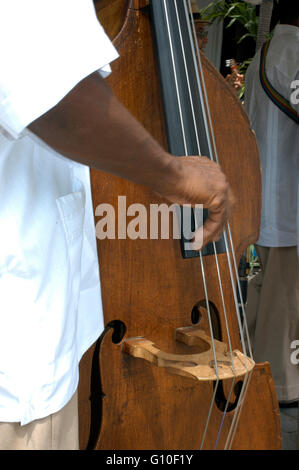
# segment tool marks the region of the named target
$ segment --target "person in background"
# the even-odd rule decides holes
[[[201,18],[197,17],[194,21],[197,37],[199,48],[203,52],[205,48],[208,43],[208,25],[211,24],[207,21],[201,20]]]
[[[254,359],[258,362],[269,361],[279,402],[283,404],[299,401],[299,365],[294,355],[294,346],[299,339],[299,266],[297,254],[298,234],[298,204],[297,200],[299,153],[299,129],[298,124],[299,100],[294,100],[294,88],[299,79],[299,3],[292,0],[281,0],[279,4],[280,23],[275,27],[273,37],[268,46],[258,51],[247,71],[245,81],[245,105],[255,132],[260,152],[262,169],[262,211],[259,237],[256,248],[262,271],[249,282],[246,314],[252,345]]]
[[[196,0],[191,0],[192,16],[192,22],[194,22],[195,30],[197,36],[198,46],[201,51],[205,51],[204,50],[208,42],[208,26],[210,22],[202,19],[202,16]]]
[[[232,86],[236,93],[238,93],[241,89],[244,83],[244,75],[239,73],[238,71],[232,71],[230,74],[226,75],[225,79],[226,79],[228,83]]]

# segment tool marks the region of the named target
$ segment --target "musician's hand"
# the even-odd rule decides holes
[[[169,182],[161,187],[157,186],[156,190],[160,195],[166,198],[170,201],[181,205],[186,204],[203,204],[204,208],[209,209],[209,216],[204,225],[203,230],[203,245],[219,239],[230,214],[235,201],[232,191],[220,166],[205,157],[174,157],[171,163],[174,168],[170,173],[172,175]]]
[[[204,157],[174,157],[165,152],[158,143],[138,122],[116,98],[100,75],[96,72],[80,83],[56,106],[30,125],[30,130],[60,154],[91,167],[128,179],[135,183],[147,186],[172,202],[180,204],[202,204],[210,211],[209,218],[204,225],[203,240],[205,244],[220,237],[232,206],[233,197],[226,179],[219,166]]]

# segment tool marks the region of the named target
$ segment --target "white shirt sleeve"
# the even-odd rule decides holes
[[[11,0],[0,3],[0,42],[1,46],[0,65],[0,126],[14,138],[18,138],[22,132],[29,124],[52,108],[79,82],[93,72],[99,69],[104,77],[111,71],[109,63],[118,57],[118,53],[104,31],[97,18],[92,0],[52,0],[48,2],[37,0]]]

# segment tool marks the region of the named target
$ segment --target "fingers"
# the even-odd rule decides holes
[[[202,191],[204,187],[206,199],[202,199],[204,207],[209,210],[209,216],[200,230],[196,232],[193,241],[195,250],[199,250],[208,243],[217,241],[221,236],[228,220],[232,212],[235,202],[235,198],[225,175],[218,164],[207,159],[203,159],[200,163],[205,165],[202,169],[204,171],[200,186]],[[194,160],[195,166],[193,170],[195,175],[195,170],[198,165],[198,161]]]
[[[225,228],[227,222],[230,217],[233,210],[236,200],[228,184],[227,189],[218,200],[211,205],[209,209],[209,217],[205,222],[203,226],[201,235],[195,234],[194,240],[199,244],[199,241],[202,240],[202,247],[208,244],[208,243],[215,242],[219,240]]]
[[[223,202],[215,209],[210,209],[208,218],[205,223],[203,227],[203,246],[211,242],[215,242],[219,240],[224,230],[226,224],[232,213],[234,205],[236,201],[234,196],[229,186],[227,192],[227,196]]]
[[[177,169],[179,167],[178,177],[168,186],[164,185],[159,190],[159,194],[165,197],[172,202],[182,205],[186,204],[194,206],[199,203],[205,208],[209,210],[209,216],[204,225],[195,235],[193,242],[197,246],[193,249],[200,250],[203,241],[203,246],[212,241],[217,241],[220,237],[223,231],[234,204],[234,197],[225,175],[218,164],[205,157],[190,156],[173,159]]]
[[[202,228],[197,231],[194,235],[192,242],[192,249],[198,251],[208,244],[212,242],[216,242],[220,239],[223,232],[228,219],[227,212],[225,211],[215,211],[209,213],[209,217],[206,221]]]
[[[192,250],[198,251],[208,244],[212,242],[216,242],[220,239],[223,232],[225,228],[227,222],[231,214],[236,200],[229,187],[228,196],[226,202],[220,205],[219,209],[213,209],[209,211],[209,216],[202,227],[195,233],[192,242]]]
[[[224,209],[217,211],[210,211],[209,216],[205,223],[203,227],[203,236],[202,234],[203,242],[203,247],[209,243],[218,241],[222,234],[226,223],[228,218],[227,215],[227,211]]]

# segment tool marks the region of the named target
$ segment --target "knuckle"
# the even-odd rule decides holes
[[[224,194],[218,194],[214,199],[214,200],[213,204],[215,208],[219,208],[225,205],[226,203],[226,198]]]

